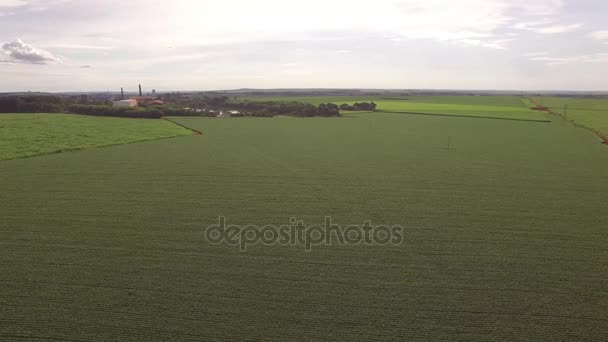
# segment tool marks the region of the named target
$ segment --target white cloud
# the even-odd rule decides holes
[[[533,30],[539,27],[544,26],[551,24],[551,21],[547,19],[543,19],[538,21],[522,22],[516,23],[513,27],[514,29],[523,30]]]
[[[581,29],[584,25],[580,23],[575,24],[559,25],[554,25],[552,21],[547,19],[542,19],[544,20],[529,22],[521,22],[514,25],[513,26],[514,29],[525,30],[541,34],[555,34],[571,32]]]
[[[544,52],[534,52],[526,53],[522,56],[530,58],[536,57],[545,56],[549,54],[549,52],[542,51]]]
[[[514,40],[514,39],[491,40],[469,39],[464,39],[456,41],[464,45],[483,47],[493,49],[502,50],[506,50],[508,43]]]
[[[355,35],[359,33],[390,37],[395,42],[414,39],[423,39],[458,43],[470,46],[495,49],[506,49],[505,38],[513,34],[500,29],[511,26],[516,20],[524,19],[532,22],[554,17],[559,14],[564,5],[562,0],[376,0],[371,4],[366,1],[340,0],[318,0],[296,1],[274,0],[225,0],[221,1],[199,0],[176,0],[151,4],[150,0],[133,0],[129,1],[105,0],[72,1],[68,0],[0,0],[14,4],[27,4],[27,10],[48,10],[54,14],[77,19],[92,18],[78,28],[83,33],[120,37],[131,37],[135,31],[145,33],[126,43],[130,46],[202,46],[274,41],[341,39],[341,35]],[[540,30],[548,32],[573,29],[572,24],[565,27],[545,27]],[[77,46],[93,46],[89,40],[72,40],[70,45]],[[131,16],[132,11],[137,11],[138,16]],[[100,13],[96,18],[91,13]]]
[[[608,30],[604,30],[600,31],[596,31],[589,34],[591,38],[598,40],[603,40],[601,41],[607,40],[608,42]]]
[[[573,62],[579,61],[579,57],[559,57],[541,56],[537,56],[535,57],[531,57],[530,60],[539,62],[543,62],[548,65],[551,66],[566,64]]]
[[[0,46],[0,52],[9,58],[2,61],[7,62],[35,64],[46,64],[50,62],[56,62],[60,59],[47,51],[35,48],[19,39],[17,39],[11,42],[8,42]]]
[[[537,29],[534,31],[543,34],[552,34],[565,33],[574,31],[578,30],[583,27],[583,24],[578,23],[580,24],[560,25],[559,25],[543,27]]]
[[[153,22],[156,30],[160,33],[155,37],[171,46],[191,43],[195,41],[206,45],[260,41],[311,39],[311,34],[315,40],[344,32],[351,34],[358,32],[387,36],[396,42],[406,39],[427,39],[447,42],[451,41],[464,43],[475,40],[482,42],[467,45],[490,48],[506,48],[500,41],[507,35],[498,31],[521,17],[536,20],[558,14],[563,6],[562,0],[461,0],[447,2],[443,0],[375,0],[371,6],[369,2],[346,0],[310,0],[303,2],[296,2],[280,0],[228,0],[220,1],[176,0],[166,4],[166,8],[149,9],[163,12],[163,20]],[[199,23],[204,12],[205,26]],[[545,30],[554,31],[560,29],[553,27]]]
[[[27,4],[27,2],[23,0],[0,0],[0,8],[6,8],[23,6]]]
[[[581,55],[566,57],[554,57],[545,55],[541,56],[534,56],[530,58],[531,60],[544,63],[549,66],[554,66],[577,63],[575,64],[600,63],[608,63],[608,53],[598,53],[596,54]]]
[[[26,5],[26,2],[22,0],[0,0],[0,17],[12,15],[14,14],[13,10],[16,8]]]
[[[179,54],[156,56],[147,58],[131,59],[128,58],[123,61],[108,62],[104,63],[104,66],[127,70],[141,70],[149,67],[158,66],[169,64],[201,61],[209,57],[209,54],[205,53],[193,53],[191,54]]]
[[[0,18],[0,36],[17,34],[51,56],[48,62],[61,55],[64,62],[51,69],[75,75],[73,83],[97,88],[133,77],[176,87],[228,87],[255,86],[253,79],[261,73],[265,75],[259,86],[324,86],[328,80],[318,70],[330,70],[337,74],[341,86],[379,86],[464,87],[481,85],[497,89],[507,81],[526,87],[532,78],[528,71],[532,67],[547,82],[554,75],[538,65],[569,65],[563,78],[586,87],[591,82],[608,86],[601,73],[589,73],[586,79],[577,78],[574,71],[582,68],[597,69],[597,64],[606,60],[604,43],[608,44],[608,30],[589,33],[579,28],[596,26],[595,17],[577,9],[577,0],[376,0],[372,2],[360,0],[257,0],[175,0],[158,2],[147,0],[0,0],[0,14],[13,14]],[[39,70],[10,58],[13,64],[0,66],[0,74],[9,69],[35,71]],[[365,65],[370,77],[347,78],[360,65]],[[48,76],[32,73],[22,77],[29,79],[43,79]],[[15,86],[6,78],[0,84],[8,89]],[[61,82],[50,82],[50,87],[64,87]],[[578,37],[558,34],[577,31]],[[570,43],[577,38],[588,38],[586,42]],[[195,75],[189,74],[188,69],[203,71]],[[51,30],[47,30],[49,23],[59,23]],[[598,44],[590,44],[591,38],[598,39]],[[566,13],[565,1],[572,10]],[[558,50],[569,55],[556,55]],[[299,73],[298,77],[282,77]],[[296,61],[297,65],[281,64]]]
[[[90,45],[80,44],[50,44],[52,45],[47,45],[48,48],[58,49],[75,50],[111,50],[115,48],[111,46]]]
[[[59,4],[72,2],[72,0],[0,0],[0,10],[13,9],[23,9],[29,11],[42,11],[47,10],[53,6]],[[15,14],[13,11],[7,14]]]

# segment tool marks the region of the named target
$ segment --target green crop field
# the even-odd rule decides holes
[[[548,120],[545,114],[531,110],[532,105],[521,97],[513,96],[440,96],[384,97],[379,96],[365,97],[356,96],[308,97],[251,96],[242,98],[252,101],[298,101],[317,105],[321,103],[350,104],[357,102],[366,102],[373,101],[378,105],[377,110],[381,112],[406,114],[413,115],[419,114],[453,116],[481,117],[501,119],[543,121]],[[348,115],[349,111],[342,111],[343,115]]]
[[[522,97],[516,96],[414,96],[400,97],[387,95],[385,96],[280,96],[259,95],[255,96],[247,96],[240,98],[253,101],[295,101],[314,104],[328,103],[333,103],[340,104],[344,103],[363,102],[372,100],[377,101],[395,101],[434,104],[467,105],[493,106],[508,107],[518,107],[529,108],[528,103]]]
[[[189,130],[164,120],[141,120],[118,118],[97,117],[63,114],[0,114],[0,160],[2,160],[88,148],[105,146],[193,134]]]
[[[516,121],[387,113],[360,113],[341,118],[173,119],[205,134],[20,159],[0,161],[0,286],[0,340],[262,340],[436,341],[603,340],[608,332],[608,213],[605,206],[608,189],[608,148],[590,133],[550,117],[554,122]],[[283,225],[293,216],[310,224],[321,224],[327,215],[343,226],[371,220],[375,224],[402,225],[405,239],[401,245],[317,246],[309,253],[302,246],[256,245],[243,252],[233,246],[209,244],[204,229],[224,215],[230,224]],[[509,98],[504,105],[478,102],[477,106],[517,108],[495,110],[499,113],[524,113],[527,106]]]
[[[473,105],[497,106],[506,107],[522,107],[526,108],[529,107],[527,102],[520,97],[516,96],[414,96],[410,99],[416,102],[436,104],[450,104]]]
[[[549,108],[557,113],[566,115],[567,119],[585,127],[592,128],[608,136],[608,99],[588,99],[544,97],[535,99],[538,103]]]

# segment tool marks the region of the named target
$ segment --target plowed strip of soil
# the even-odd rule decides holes
[[[191,128],[183,125],[167,118],[166,117],[162,118],[174,124],[189,130],[193,132],[193,135],[200,135],[204,134],[202,132]]]
[[[536,101],[532,98],[529,98],[530,102],[532,103],[539,108],[546,108],[542,110],[551,115],[554,115],[559,116],[563,119],[572,124],[576,127],[580,128],[585,129],[593,133],[601,139],[603,144],[604,144],[608,145],[608,136],[601,132],[593,128],[588,127],[583,125],[581,125],[573,121],[568,119],[567,117],[560,113],[554,111],[549,108],[544,107],[542,106]]]

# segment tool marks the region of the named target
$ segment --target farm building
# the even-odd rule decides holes
[[[138,105],[138,101],[134,99],[126,99],[128,100],[113,101],[113,106],[116,107],[135,107]]]
[[[233,116],[237,116],[241,113],[238,111],[221,111],[220,110],[219,115],[216,116],[219,118],[229,118]],[[210,111],[210,113],[214,112],[215,111]]]
[[[139,103],[150,103],[156,100],[156,98],[155,97],[145,96],[133,96],[135,97],[131,97],[128,99],[135,100]]]

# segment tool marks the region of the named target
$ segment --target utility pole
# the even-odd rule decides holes
[[[568,104],[564,105],[562,121],[562,125],[567,125],[568,123]]]

